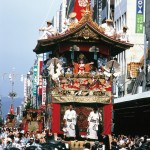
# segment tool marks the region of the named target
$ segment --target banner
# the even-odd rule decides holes
[[[27,78],[24,78],[24,97],[27,98]]]
[[[42,105],[45,105],[46,101],[46,86],[47,84],[46,79],[43,79],[43,80],[42,84],[43,82],[42,87]]]
[[[37,69],[38,71],[37,65],[34,65],[33,72],[33,89],[32,87],[33,91],[33,96],[37,97],[36,96],[36,92],[37,80]]]
[[[144,0],[137,0],[136,7],[136,33],[143,33],[143,29],[144,15]]]
[[[88,4],[90,0],[75,0],[74,11],[75,12],[77,13],[76,19],[77,18],[79,21],[82,17],[82,12],[83,14],[82,10],[85,10],[87,5]]]
[[[39,63],[38,66],[39,66],[38,73],[38,95],[42,95],[42,70],[43,62],[41,61],[37,62]]]

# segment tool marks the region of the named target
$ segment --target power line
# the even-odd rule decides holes
[[[44,23],[48,17],[48,15],[49,15],[51,11],[53,6],[54,0],[51,0],[53,1],[49,1],[51,2],[50,5],[50,6],[46,15],[41,25],[42,28],[44,24]]]

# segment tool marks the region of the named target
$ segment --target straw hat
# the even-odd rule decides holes
[[[106,22],[114,22],[110,19],[106,19]]]
[[[69,18],[73,18],[76,17],[77,13],[76,15],[76,12],[71,12],[69,16]]]
[[[128,29],[128,28],[125,24],[123,27],[124,29]]]
[[[51,24],[53,23],[49,20],[45,22],[49,23],[47,24]]]

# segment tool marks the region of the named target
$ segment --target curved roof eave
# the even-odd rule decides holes
[[[55,36],[48,39],[38,40],[38,43],[36,47],[33,51],[38,54],[46,52],[46,50],[44,50],[47,46],[49,46],[54,47],[52,46],[59,44],[57,43],[63,42],[67,40],[72,38],[73,34],[74,35],[85,27],[87,26],[89,28],[97,34],[100,38],[99,40],[100,40],[111,45],[114,48],[122,49],[120,50],[123,51],[130,48],[131,47],[133,47],[133,44],[120,41],[110,37],[99,31],[101,30],[97,29],[99,28],[95,26],[91,22],[87,21],[82,24],[77,25],[76,28],[73,29],[69,31],[64,34]],[[42,50],[40,50],[41,48]]]

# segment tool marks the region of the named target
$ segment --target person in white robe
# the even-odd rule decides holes
[[[87,134],[87,138],[90,139],[94,140],[98,140],[98,135],[97,134],[98,130],[98,126],[100,122],[101,120],[102,122],[102,118],[101,113],[98,112],[98,108],[96,107],[94,107],[92,113],[91,111],[88,117],[88,122],[89,126],[88,124]]]
[[[77,13],[76,15],[76,12],[72,12],[71,14],[70,12],[69,19],[67,21],[68,26],[69,25],[73,24],[77,24],[78,23],[78,19],[76,17]]]
[[[127,33],[128,27],[127,26],[123,26],[122,32],[121,30],[117,35],[118,40],[126,42],[129,42],[129,36],[128,31]]]
[[[69,109],[65,111],[64,118],[63,117],[64,121],[64,129],[63,127],[64,135],[68,138],[72,137],[75,138],[76,137],[76,133],[75,128],[77,116],[76,111],[74,110],[72,105],[69,105]]]
[[[105,34],[110,37],[114,38],[115,34],[115,30],[113,26],[113,21],[111,19],[107,19],[105,24],[104,22],[103,24],[99,26],[103,28],[104,28],[104,34]]]
[[[47,21],[47,27],[42,27],[44,28],[39,29],[39,31],[43,31],[43,33],[40,39],[48,39],[50,37],[55,36],[57,32],[56,31],[56,30],[53,26],[51,21]]]
[[[69,18],[65,21],[62,32],[59,34],[65,34],[66,32],[70,30],[71,27],[72,29],[72,26],[78,23],[78,19],[76,17],[77,13],[76,15],[76,12],[72,12],[69,14]]]

